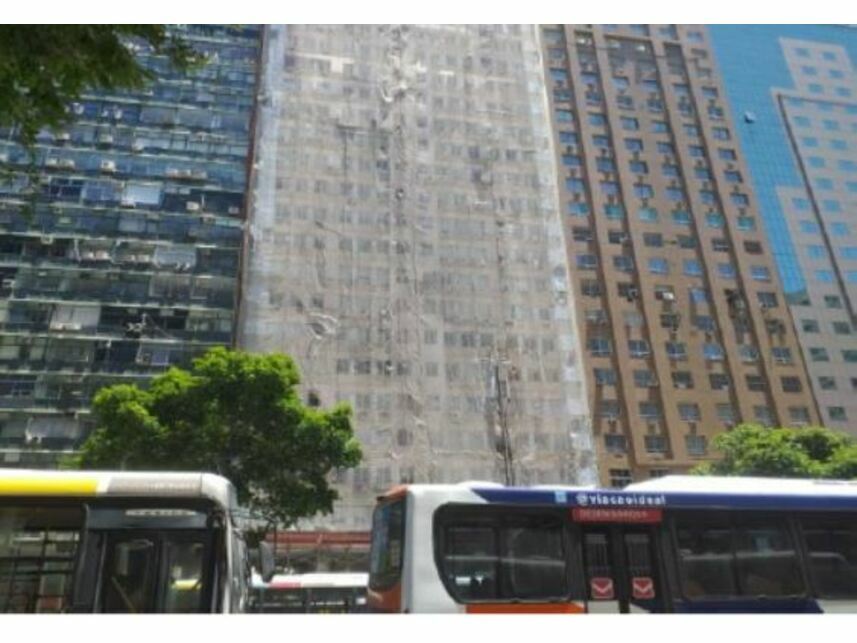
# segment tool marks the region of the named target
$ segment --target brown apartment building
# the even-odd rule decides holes
[[[819,421],[804,364],[766,237],[704,27],[677,25],[542,25],[541,39],[550,99],[570,269],[586,357],[587,385],[602,483],[619,486],[633,480],[683,471],[713,456],[710,439],[737,423],[749,421],[773,425],[805,425]]]

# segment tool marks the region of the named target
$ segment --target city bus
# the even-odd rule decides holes
[[[379,498],[373,514],[367,606],[372,612],[541,613],[784,613],[857,612],[857,482],[782,479],[669,476],[631,485],[621,490],[563,487],[512,488],[489,483],[399,486]]]
[[[277,574],[266,583],[258,574],[253,574],[253,611],[261,613],[357,613],[364,612],[366,607],[366,591],[368,580],[368,573],[339,572],[329,573]]]
[[[236,521],[236,494],[228,480],[213,474],[186,473],[74,472],[0,469],[0,613],[119,613],[184,612],[213,613],[246,611],[249,596],[250,570],[247,547]],[[264,550],[262,557],[263,576],[271,577],[273,558]]]

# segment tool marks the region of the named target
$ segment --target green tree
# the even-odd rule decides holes
[[[361,450],[352,430],[350,406],[339,404],[327,410],[305,406],[298,395],[299,373],[294,361],[286,355],[256,355],[217,347],[194,361],[191,370],[173,368],[154,379],[146,390],[125,384],[104,388],[95,395],[92,408],[96,426],[70,465],[90,469],[205,471],[222,474],[235,484],[240,502],[272,524],[289,525],[301,517],[330,512],[337,493],[326,480],[332,469],[355,467],[361,459]]]
[[[141,65],[126,43],[134,39],[147,43],[158,54],[165,54],[178,69],[183,70],[201,62],[202,58],[183,40],[164,25],[0,25],[0,126],[18,126],[21,142],[31,148],[38,132],[43,128],[55,129],[67,124],[71,116],[67,106],[87,90],[140,89],[152,78],[152,73]]]
[[[821,427],[795,428],[770,428],[752,424],[742,424],[727,432],[717,436],[713,441],[713,447],[723,455],[720,460],[699,466],[693,472],[702,475],[734,475],[811,478],[857,478],[857,442],[850,436]]]

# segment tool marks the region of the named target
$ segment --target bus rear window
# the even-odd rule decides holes
[[[405,503],[403,499],[379,505],[375,510],[373,517],[371,550],[370,551],[370,568],[369,587],[376,590],[389,588],[396,584],[400,578],[402,565],[404,537],[404,521]]]
[[[561,600],[570,597],[570,585],[566,558],[563,519],[555,513],[499,511],[492,507],[466,507],[456,506],[440,509],[435,520],[435,537],[436,559],[443,579],[449,593],[460,602],[527,600]]]

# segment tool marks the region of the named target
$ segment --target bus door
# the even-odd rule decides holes
[[[655,525],[587,522],[580,523],[580,538],[586,585],[587,612],[595,613],[664,612],[665,608],[660,562],[657,555],[657,531]]]

